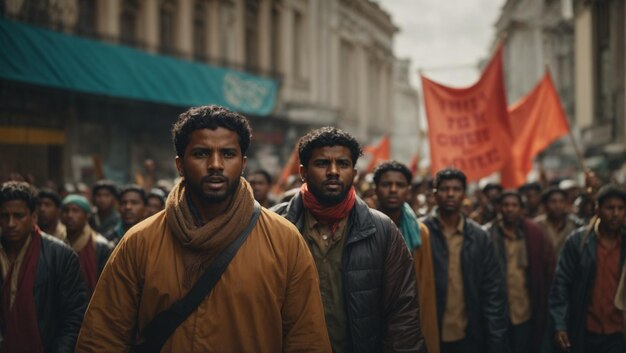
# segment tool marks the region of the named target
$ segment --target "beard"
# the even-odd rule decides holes
[[[341,188],[338,192],[334,193],[329,193],[323,190],[323,188],[318,188],[317,185],[308,184],[309,191],[313,194],[320,204],[328,206],[333,206],[338,204],[344,200],[346,196],[352,185],[353,184],[347,185],[341,183]]]
[[[189,180],[186,181],[188,186],[190,190],[196,197],[202,201],[207,204],[218,204],[228,200],[231,196],[235,194],[239,186],[240,182],[240,178],[238,176],[235,180],[231,180],[225,177],[224,178],[226,185],[226,190],[222,191],[206,191],[203,186],[211,177],[215,177],[217,175],[213,174],[212,175],[208,175],[202,178],[199,183]]]

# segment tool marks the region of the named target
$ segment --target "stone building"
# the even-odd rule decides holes
[[[611,171],[619,169],[626,161],[626,100],[625,96],[626,80],[626,57],[625,53],[626,43],[626,8],[624,0],[590,1],[575,0],[574,5],[575,42],[576,46],[575,57],[575,121],[580,130],[588,164],[597,169]]]
[[[39,182],[46,179],[91,181],[102,176],[124,182],[133,181],[145,158],[155,159],[159,178],[175,177],[169,129],[176,116],[190,105],[222,103],[245,113],[251,120],[255,137],[250,153],[250,168],[262,167],[276,172],[300,135],[315,127],[334,124],[353,133],[365,144],[391,131],[393,113],[393,36],[397,30],[388,14],[375,2],[368,0],[5,0],[0,9],[0,42],[11,45],[3,61],[5,69],[0,71],[0,176],[12,171],[32,174]],[[41,51],[45,43],[51,52]],[[83,48],[81,53],[71,48]]]

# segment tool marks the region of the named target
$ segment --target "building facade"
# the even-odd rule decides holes
[[[277,82],[277,92],[269,113],[248,112],[255,133],[250,154],[250,168],[262,168],[277,172],[298,138],[309,129],[325,125],[335,125],[350,131],[365,144],[391,131],[393,112],[393,36],[397,29],[386,12],[371,0],[8,0],[3,3],[2,18],[35,27],[49,29],[72,38],[85,38],[107,44],[107,50],[130,47],[160,58],[158,62],[173,66],[193,63],[246,74],[255,79]],[[172,161],[174,154],[170,144],[169,129],[178,114],[186,109],[185,105],[72,90],[0,77],[0,116],[1,176],[13,171],[33,174],[36,180],[94,180],[103,176],[123,182],[134,181],[146,157],[155,160],[159,177],[170,178],[176,175]],[[248,83],[246,89],[261,89]],[[212,97],[206,97],[206,104],[212,103]],[[88,65],[98,65],[97,60],[92,60]]]
[[[575,118],[575,39],[572,0],[507,0],[495,25],[496,31],[496,44],[501,40],[505,40],[504,57],[504,70],[505,84],[509,104],[513,104],[530,92],[539,82],[545,72],[549,69],[560,97],[562,105],[574,132],[578,131]],[[551,146],[541,157],[543,165],[551,176],[568,176],[579,171],[574,148],[569,139],[562,139]]]
[[[574,1],[576,51],[575,56],[575,82],[576,86],[575,93],[576,124],[580,129],[582,139],[588,164],[596,168],[611,171],[620,169],[626,161],[626,120],[625,116],[626,58],[625,54],[626,42],[626,30],[625,26],[626,8],[624,0],[591,1],[578,1]]]

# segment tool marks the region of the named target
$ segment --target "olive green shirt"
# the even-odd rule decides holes
[[[321,295],[324,307],[325,318],[333,353],[340,353],[347,352],[349,348],[347,329],[347,318],[344,304],[341,271],[341,263],[345,240],[345,235],[347,219],[341,220],[333,237],[329,226],[324,226],[315,219],[310,212],[306,210],[305,219],[304,236],[315,261],[320,281],[319,282]]]

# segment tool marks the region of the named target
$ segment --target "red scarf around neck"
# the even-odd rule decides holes
[[[38,228],[34,233],[31,241],[22,261],[21,269],[15,269],[12,265],[3,281],[2,288],[2,303],[1,307],[2,313],[2,322],[3,334],[5,342],[5,348],[7,352],[24,352],[43,353],[43,347],[38,327],[33,289],[36,275],[41,246],[41,236]],[[16,270],[20,271],[18,280],[17,291],[13,305],[10,307],[11,287],[11,281],[12,273]]]
[[[79,252],[79,259],[80,267],[83,277],[91,295],[95,289],[97,282],[97,276],[98,278],[97,269],[97,263],[96,258],[95,249],[91,235],[88,242],[85,246],[82,251]]]
[[[333,236],[338,228],[340,221],[348,216],[356,201],[356,194],[354,186],[352,186],[343,200],[337,204],[329,207],[321,205],[315,196],[309,191],[307,183],[303,183],[300,191],[302,195],[305,208],[323,225],[330,225]]]

